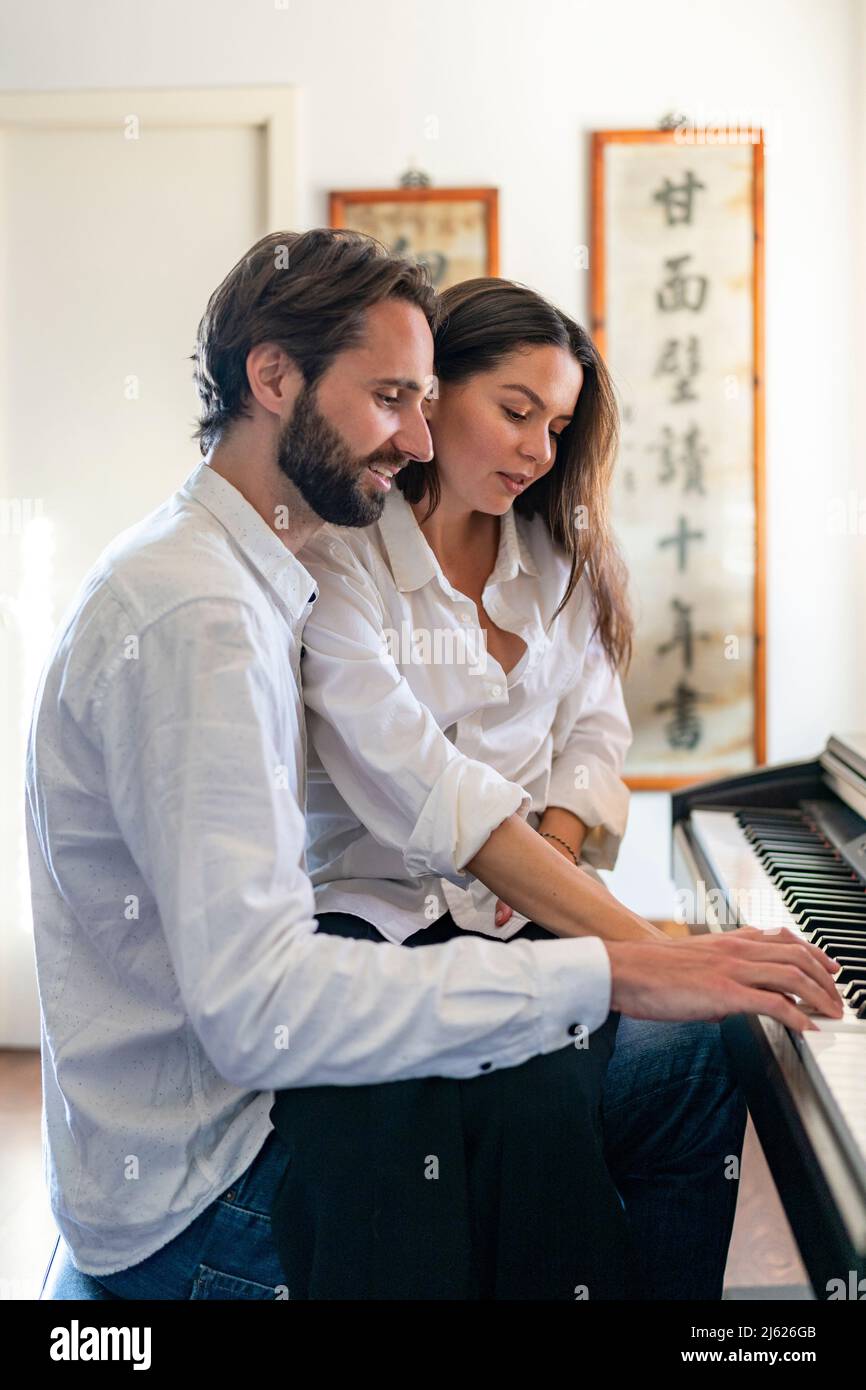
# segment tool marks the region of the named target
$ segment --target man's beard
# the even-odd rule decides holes
[[[405,463],[405,456],[379,453],[363,458],[354,456],[342,436],[319,411],[315,398],[316,388],[305,384],[296,400],[292,415],[281,432],[278,441],[277,463],[282,471],[293,483],[311,509],[324,521],[342,526],[365,527],[378,520],[382,513],[387,493],[383,490],[368,491],[369,485],[364,483],[366,467],[373,463]]]

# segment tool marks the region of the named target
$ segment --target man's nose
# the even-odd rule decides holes
[[[403,423],[393,439],[395,446],[408,456],[420,462],[428,462],[432,459],[434,451],[428,424],[419,403],[417,409],[412,412],[410,419]]]

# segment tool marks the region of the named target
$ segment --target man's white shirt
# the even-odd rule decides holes
[[[55,1218],[79,1268],[98,1277],[142,1261],[177,1235],[249,1166],[269,1133],[274,1090],[299,1085],[372,1083],[432,1075],[466,1078],[572,1044],[575,1023],[593,1032],[610,1007],[610,963],[600,938],[512,942],[508,948],[470,937],[419,951],[316,932],[314,893],[304,865],[304,722],[299,683],[301,635],[317,589],[310,574],[241,494],[203,461],[169,500],[113,542],[90,571],[59,627],[38,686],[27,750],[27,831],[42,1028],[44,1173]],[[412,864],[439,874],[447,868],[419,833]]]
[[[378,523],[361,530],[326,526],[300,551],[317,584],[320,594],[304,630],[303,685],[308,727],[308,863],[319,913],[341,911],[367,918],[389,939],[400,943],[448,910],[460,927],[499,938],[511,938],[528,920],[516,911],[503,929],[494,926],[495,894],[462,870],[505,817],[519,811],[534,827],[549,805],[572,811],[590,828],[580,855],[591,871],[613,867],[628,818],[629,792],[621,774],[632,735],[620,681],[593,630],[595,611],[586,572],[562,612],[551,622],[569,579],[569,560],[552,542],[541,517],[523,518],[510,509],[502,517],[497,560],[482,592],[483,606],[495,624],[523,638],[525,653],[508,674],[487,648],[475,603],[449,582],[401,492],[394,486]]]

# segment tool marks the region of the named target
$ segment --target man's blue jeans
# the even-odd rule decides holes
[[[270,1204],[289,1157],[276,1132],[272,1129],[250,1167],[183,1231],[153,1255],[119,1273],[94,1277],[112,1293],[130,1300],[248,1299],[271,1300],[286,1296],[283,1274],[271,1235]]]
[[[739,1167],[747,1115],[744,1097],[734,1079],[718,1023],[647,1023],[622,1016],[603,1094],[603,1126],[606,1160],[629,1217],[640,1265],[637,1297],[664,1300],[720,1300],[737,1199]]]

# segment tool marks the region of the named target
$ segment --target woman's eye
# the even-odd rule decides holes
[[[503,407],[506,413],[511,419],[524,421],[528,417],[510,409],[506,407]],[[561,438],[561,434],[549,430],[549,432],[552,438],[558,440]]]

